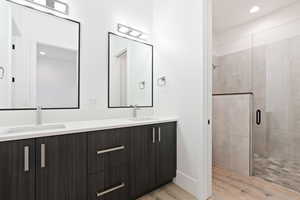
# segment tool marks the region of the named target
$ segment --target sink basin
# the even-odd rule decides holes
[[[11,134],[16,133],[30,132],[39,131],[53,130],[58,129],[63,129],[67,127],[63,124],[56,124],[54,125],[46,125],[30,126],[19,127],[9,128],[7,129],[2,132],[3,133]]]
[[[155,120],[155,118],[149,117],[139,117],[135,118],[131,118],[128,120],[135,121],[148,121]]]

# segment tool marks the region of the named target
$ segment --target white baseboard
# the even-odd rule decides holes
[[[194,178],[189,176],[182,172],[177,170],[177,176],[174,180],[174,183],[188,192],[194,195],[195,196],[197,196],[197,191],[199,191],[199,188],[197,188],[198,183],[197,179]]]

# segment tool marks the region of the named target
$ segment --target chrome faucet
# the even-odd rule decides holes
[[[134,105],[130,106],[133,108],[133,118],[137,118],[137,110],[139,110],[141,109],[137,106],[139,105],[136,105],[132,106]]]
[[[36,124],[37,126],[42,125],[42,107],[41,106],[37,106],[36,113]]]

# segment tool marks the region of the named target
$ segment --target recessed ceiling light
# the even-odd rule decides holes
[[[46,54],[46,53],[42,51],[38,52],[41,54],[39,55],[45,56]]]
[[[250,10],[249,12],[252,14],[260,11],[260,7],[258,6],[253,6]]]

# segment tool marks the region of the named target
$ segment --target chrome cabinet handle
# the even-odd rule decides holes
[[[125,187],[125,183],[122,183],[122,184],[112,188],[104,191],[102,192],[97,193],[97,197],[100,197],[112,192],[122,188]]]
[[[155,141],[155,131],[156,133],[155,128],[154,126],[152,129],[152,142],[154,145]]]
[[[24,171],[27,172],[30,170],[29,167],[29,146],[25,146],[24,149]]]
[[[41,144],[41,168],[45,168],[46,166],[46,157],[45,152],[46,154],[46,148],[45,144]]]
[[[125,146],[121,146],[117,147],[104,150],[101,150],[97,151],[97,153],[98,155],[107,153],[117,151],[124,150],[125,148]]]
[[[161,128],[159,126],[158,131],[159,142],[161,142]]]

